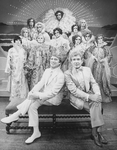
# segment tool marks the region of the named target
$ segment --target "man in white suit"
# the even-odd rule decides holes
[[[51,58],[50,59],[50,68],[46,69],[41,79],[34,87],[29,93],[27,99],[19,105],[16,107],[18,108],[17,112],[16,112],[8,117],[1,119],[2,122],[7,124],[12,122],[18,120],[20,115],[25,115],[26,112],[28,112],[29,118],[29,126],[32,126],[33,128],[33,134],[24,142],[27,144],[29,144],[33,142],[33,141],[41,136],[39,129],[38,125],[39,127],[38,113],[37,109],[42,105],[58,105],[61,103],[63,94],[62,89],[62,88],[64,84],[64,75],[61,69],[61,63],[65,60],[66,56],[66,53],[64,52],[60,52],[55,49],[53,49]]]
[[[71,105],[78,109],[85,109],[90,113],[92,129],[92,137],[96,145],[102,147],[102,140],[104,139],[99,138],[98,128],[102,126],[104,124],[103,117],[101,111],[101,104],[102,100],[100,92],[99,87],[92,75],[90,68],[86,67],[83,67],[82,64],[83,63],[82,54],[77,51],[71,51],[69,56],[70,66],[69,71],[68,69],[65,73],[65,79],[67,87],[70,92],[70,101]],[[103,138],[102,135],[101,137]]]

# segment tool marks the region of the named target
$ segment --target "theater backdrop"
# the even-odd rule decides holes
[[[37,21],[35,22],[41,21],[43,22],[48,12],[51,11],[51,13],[55,12],[57,9],[61,9],[71,14],[76,20],[77,21],[82,18],[86,20],[89,28],[93,33],[95,35],[98,33],[102,33],[106,37],[106,41],[111,50],[113,54],[113,60],[111,66],[111,72],[112,74],[111,83],[117,85],[117,7],[116,9],[117,4],[117,0],[65,0],[0,0],[0,71],[1,73],[0,78],[3,78],[6,59],[8,49],[11,47],[11,40],[15,34],[19,34],[21,30],[22,27],[26,25],[27,19],[32,17]]]

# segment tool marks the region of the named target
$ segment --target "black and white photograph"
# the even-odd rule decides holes
[[[0,3],[0,136],[0,150],[117,150],[117,1],[115,0],[1,0]]]

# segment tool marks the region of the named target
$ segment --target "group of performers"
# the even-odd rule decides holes
[[[70,87],[74,79],[71,74],[72,70],[73,66],[78,66],[79,64],[87,68],[88,66],[87,72],[85,71],[86,75],[90,72],[88,69],[90,68],[92,76],[88,84],[93,87],[91,87],[90,91],[94,88],[93,85],[96,81],[100,89],[101,90],[97,90],[98,94],[101,92],[102,102],[111,102],[110,75],[111,77],[110,70],[110,64],[112,59],[112,55],[108,47],[106,42],[104,40],[104,36],[101,34],[94,36],[92,32],[89,29],[86,20],[82,19],[78,20],[73,16],[72,12],[67,9],[58,8],[54,10],[49,10],[46,14],[42,22],[37,22],[32,18],[27,19],[27,26],[22,28],[19,36],[16,36],[12,42],[13,46],[8,52],[7,62],[5,72],[9,74],[8,90],[10,91],[10,101],[17,98],[26,99],[30,92],[28,91],[34,91],[36,85],[41,79],[44,74],[47,68],[51,67],[50,61],[52,56],[54,56],[53,51],[58,55],[62,55],[61,57],[68,56],[61,63],[61,68],[64,74],[65,73],[66,85],[69,91],[74,94],[74,91],[76,87],[81,90],[86,92],[84,85],[82,74],[77,73],[80,76],[75,78],[81,78],[81,87],[76,85]],[[97,138],[93,136],[95,144],[101,147],[103,142],[107,145],[107,141],[103,141],[102,144]],[[26,143],[31,143],[41,134],[37,135],[31,139],[27,139]],[[83,99],[88,99],[89,95],[85,95],[81,92],[80,99],[83,95]],[[82,109],[84,104],[82,101],[79,107],[74,106],[79,109]],[[71,102],[73,106],[77,105],[74,100]],[[100,124],[99,122],[99,126],[103,124],[102,118]],[[101,98],[95,97],[99,102]],[[76,98],[78,96],[78,94],[75,94]],[[90,99],[95,99],[91,97],[90,95]],[[78,52],[78,58],[76,56]],[[66,70],[70,70],[67,73]],[[71,99],[74,97],[71,95]],[[96,105],[95,109],[98,107]],[[102,114],[103,109],[101,109]],[[102,136],[101,139],[104,140]],[[101,136],[99,133],[98,136]],[[93,92],[95,93],[95,89]],[[95,126],[95,124],[91,126]]]

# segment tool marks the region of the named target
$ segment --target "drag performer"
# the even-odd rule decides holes
[[[71,28],[74,23],[75,25],[76,19],[73,15],[73,14],[70,10],[62,8],[57,8],[53,10],[52,9],[47,12],[43,20],[43,22],[45,25],[46,31],[51,34],[53,34],[53,30],[56,28],[60,28],[63,32],[63,33],[67,34],[71,33]]]

